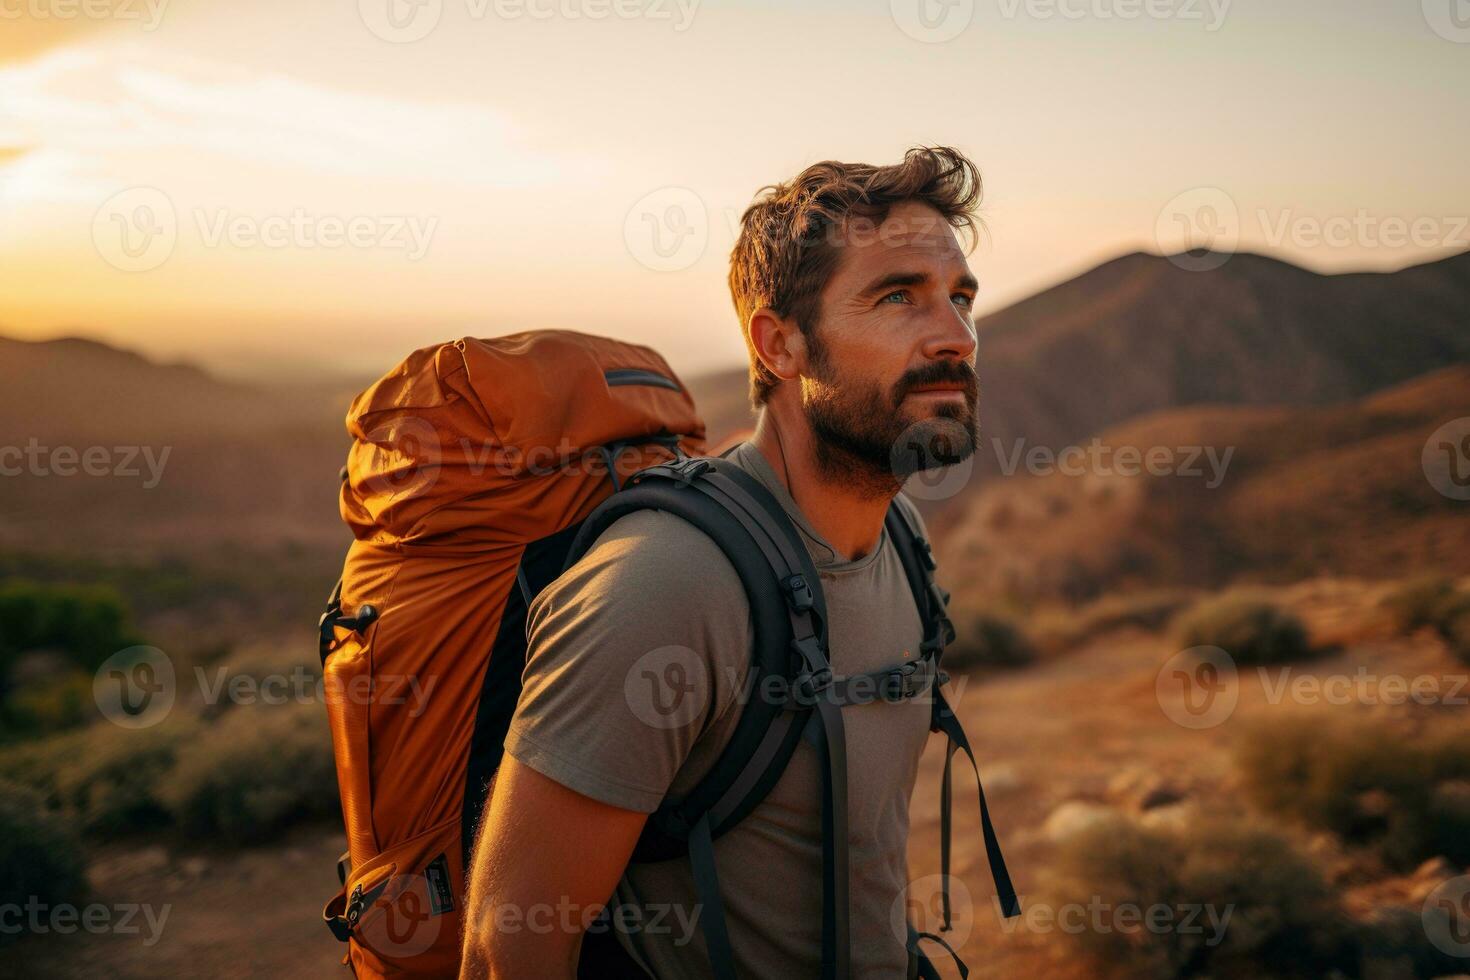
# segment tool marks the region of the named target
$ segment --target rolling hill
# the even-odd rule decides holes
[[[1100,464],[988,482],[974,496],[958,497],[934,527],[947,579],[974,597],[1089,599],[1106,592],[1170,585],[1217,586],[1236,580],[1290,581],[1313,575],[1346,575],[1378,580],[1433,570],[1470,574],[1470,515],[1466,503],[1440,495],[1421,469],[1421,453],[1432,432],[1449,420],[1470,416],[1470,365],[1455,365],[1355,401],[1325,406],[1195,406],[1145,415],[1100,433],[1097,442],[1113,451]],[[1140,464],[1118,462],[1121,447],[1168,450],[1174,462],[1152,476]],[[1199,476],[1184,470],[1192,447],[1206,447],[1227,464],[1213,470],[1202,452],[1192,464]]]
[[[1219,406],[1322,406],[1364,398],[1374,391],[1470,359],[1470,252],[1394,273],[1322,276],[1261,256],[1241,254],[1210,272],[1189,272],[1160,255],[1128,254],[977,322],[983,434],[1005,452],[980,454],[980,476],[964,494],[924,506],[935,526],[957,527],[967,521],[974,490],[996,482],[996,460],[1019,447],[1060,446],[1153,413],[1202,406],[1151,424],[1195,426],[1213,443],[1229,444],[1250,419],[1306,418],[1276,407],[1257,414]],[[140,447],[168,455],[166,477],[147,487],[147,475],[62,478],[29,474],[0,480],[0,546],[34,552],[61,550],[137,555],[198,553],[225,544],[250,549],[288,547],[335,555],[346,538],[335,505],[336,473],[347,445],[341,421],[355,385],[328,376],[317,386],[266,387],[226,382],[186,364],[161,364],[90,340],[72,338],[38,343],[0,339],[0,446]],[[713,447],[750,422],[744,368],[689,378]],[[1271,494],[1265,488],[1233,499],[1240,519],[1261,520]],[[1306,457],[1278,464],[1307,478]],[[1240,562],[1263,556],[1247,550]]]

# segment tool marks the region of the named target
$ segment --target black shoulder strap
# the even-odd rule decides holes
[[[651,815],[634,853],[634,861],[658,860],[688,854],[703,910],[701,921],[715,978],[733,978],[733,957],[720,900],[712,842],[744,818],[767,795],[785,769],[809,721],[815,718],[823,757],[824,900],[823,905],[823,976],[832,980],[849,976],[848,852],[845,736],[840,705],[820,696],[834,681],[827,655],[826,611],[817,573],[799,534],[780,504],[760,482],[727,459],[699,457],[649,467],[629,478],[628,485],[589,515],[568,554],[568,566],[580,558],[611,522],[636,509],[656,508],[679,516],[712,538],[730,560],[745,587],[755,629],[753,663],[743,692],[744,706],[731,739],[707,775],[684,797],[668,799]],[[769,697],[772,690],[787,692],[784,698]]]
[[[951,847],[952,803],[951,777],[953,756],[962,750],[971,762],[976,776],[983,840],[1001,908],[1007,918],[1021,914],[1019,902],[1004,859],[984,795],[974,754],[957,716],[942,694],[940,687],[947,679],[942,672],[937,675],[932,691],[933,705],[930,730],[945,734],[947,741],[941,788],[941,861],[943,930],[948,932],[951,922],[949,875]],[[906,571],[924,626],[921,650],[941,661],[943,648],[955,639],[955,631],[947,612],[948,594],[934,582],[933,573],[937,567],[930,543],[896,498],[890,507],[886,522]]]

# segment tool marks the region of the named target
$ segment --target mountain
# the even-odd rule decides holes
[[[980,487],[1001,470],[996,461],[1038,445],[1061,446],[1145,414],[1187,406],[1309,406],[1358,399],[1378,389],[1470,358],[1470,257],[1469,253],[1394,273],[1322,276],[1261,256],[1237,254],[1211,272],[1188,272],[1167,258],[1133,253],[978,321],[982,431],[996,451],[981,453]],[[215,541],[318,542],[335,550],[344,534],[335,507],[336,474],[347,445],[341,419],[358,384],[333,377],[314,385],[266,386],[226,382],[188,364],[164,364],[93,341],[74,338],[39,343],[0,339],[0,447],[104,447],[169,452],[164,477],[149,487],[147,474],[0,479],[0,545],[45,549],[70,542],[89,551],[105,548],[199,548]],[[751,424],[743,367],[687,379],[706,420],[712,449]],[[921,504],[933,522],[974,494]],[[1232,414],[1212,407],[1200,419],[1225,425]]]
[[[348,445],[342,423],[349,394],[333,384],[276,388],[224,382],[189,364],[160,364],[133,352],[78,338],[31,342],[0,338],[0,447],[5,447],[6,478],[0,480],[0,545],[31,551],[135,552],[187,552],[225,540],[255,545],[307,540],[341,541],[343,533],[335,508],[336,473]]]
[[[1257,254],[1236,254],[1211,271],[1189,271],[1167,257],[1137,253],[1114,259],[1074,279],[977,321],[982,428],[993,438],[1059,447],[1142,413],[1193,404],[1322,404],[1354,398],[1446,365],[1470,360],[1470,252],[1396,272],[1324,276]]]
[[[1044,462],[1039,473],[981,481],[977,494],[954,496],[954,504],[932,524],[946,579],[973,597],[1088,599],[1104,592],[1173,585],[1217,586],[1240,578],[1289,581],[1316,574],[1388,578],[1436,569],[1470,574],[1470,527],[1465,502],[1442,496],[1430,483],[1420,462],[1426,443],[1441,424],[1470,415],[1470,364],[1445,368],[1362,399],[1326,406],[1191,406],[1148,414],[1099,433],[1092,464],[1073,457],[1069,473]],[[1141,463],[1151,449],[1158,454],[1152,475]],[[1123,446],[1138,451],[1132,460],[1119,459]]]

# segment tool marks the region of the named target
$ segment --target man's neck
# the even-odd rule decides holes
[[[859,478],[843,482],[831,480],[819,467],[810,429],[799,420],[777,419],[769,405],[761,410],[755,433],[748,441],[760,451],[815,531],[848,562],[868,555],[877,545],[892,494],[883,496],[857,490],[867,482]]]

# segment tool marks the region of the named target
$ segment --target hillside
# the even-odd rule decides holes
[[[1188,272],[1157,255],[1127,255],[979,321],[982,427],[1001,456],[1036,445],[1059,446],[1147,413],[1194,405],[1318,405],[1351,399],[1470,357],[1470,257],[1469,253],[1395,273],[1322,276],[1260,256],[1238,255],[1214,272]],[[74,338],[38,343],[0,339],[0,446],[127,447],[152,452],[155,465],[168,453],[161,480],[151,481],[145,466],[135,476],[8,479],[0,487],[0,545],[28,549],[186,553],[222,542],[338,549],[343,539],[335,505],[336,473],[347,445],[341,420],[355,386],[325,374],[321,384],[267,387],[224,382],[190,365],[164,365],[96,342]],[[705,417],[712,448],[750,424],[743,367],[686,379]],[[992,478],[997,452],[981,452],[978,486]],[[972,496],[968,494],[924,507],[931,519]],[[1232,418],[1212,410],[1201,422]]]
[[[1242,253],[1210,272],[1189,272],[1158,256],[1134,254],[1121,257],[1011,307],[977,320],[982,425],[991,437],[1059,447],[1140,414],[1176,406],[1203,404],[1321,404],[1358,397],[1452,363],[1470,360],[1470,252],[1389,274],[1319,275],[1273,259]]]
[[[1435,492],[1421,468],[1421,450],[1432,432],[1446,421],[1470,415],[1470,365],[1457,365],[1352,402],[1323,407],[1201,406],[1157,412],[1104,431],[1097,440],[1115,454],[1082,474],[1055,472],[984,481],[978,495],[958,500],[934,525],[948,578],[981,596],[1090,598],[1106,591],[1165,585],[1216,586],[1240,577],[1282,581],[1329,573],[1376,579],[1407,575],[1432,568],[1470,573],[1470,527],[1462,504]],[[1175,465],[1156,468],[1182,470],[1193,446],[1212,449],[1221,477],[1214,480],[1209,457],[1201,452],[1192,465],[1201,475],[1125,475],[1113,460],[1121,447],[1169,450]]]

